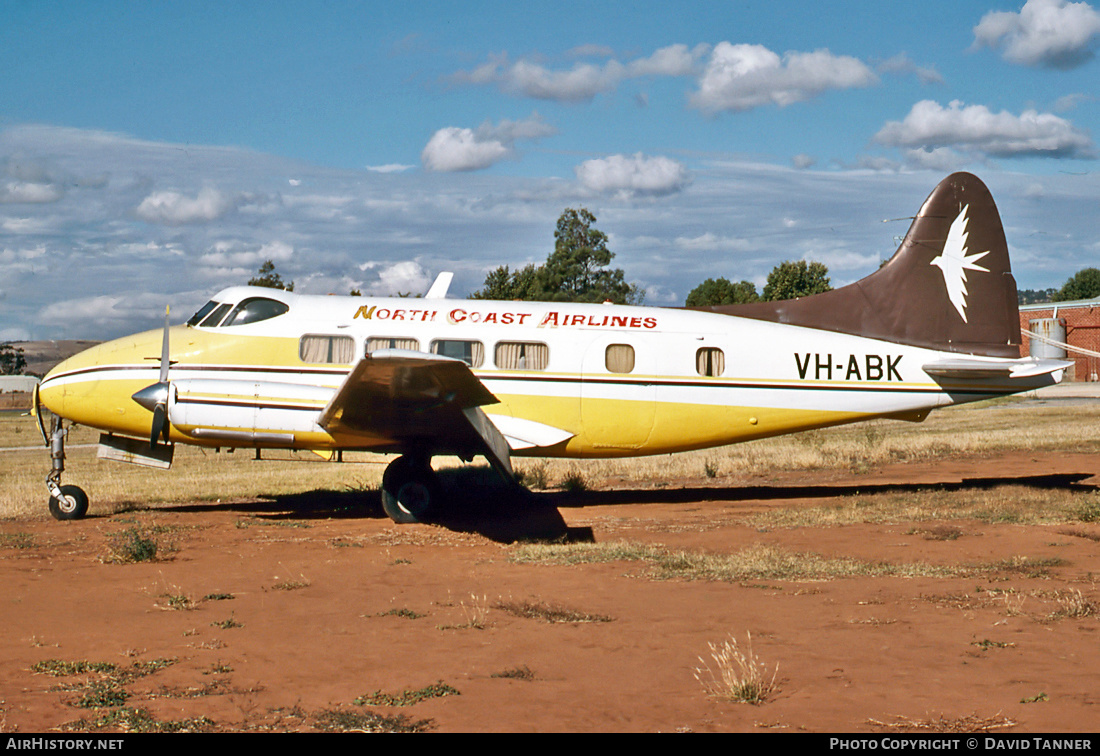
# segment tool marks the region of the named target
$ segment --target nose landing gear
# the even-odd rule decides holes
[[[46,486],[50,493],[49,506],[50,513],[56,520],[74,520],[83,518],[87,512],[89,501],[87,494],[79,487],[74,485],[60,485],[61,477],[64,470],[64,443],[67,432],[60,418],[54,416],[51,422],[50,441],[52,468],[46,479]]]

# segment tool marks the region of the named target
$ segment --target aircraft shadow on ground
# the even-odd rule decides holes
[[[440,478],[449,506],[432,523],[456,532],[471,532],[501,543],[529,540],[552,540],[566,542],[594,541],[591,528],[567,526],[559,509],[636,504],[671,504],[709,502],[773,501],[791,499],[836,499],[854,495],[935,491],[950,492],[984,490],[1010,485],[1048,490],[1099,491],[1100,486],[1082,482],[1094,476],[1090,473],[1067,473],[1021,476],[991,476],[936,483],[892,483],[849,485],[775,485],[641,489],[571,492],[532,492],[503,484],[499,479],[491,477],[472,480],[476,474],[442,472]],[[244,502],[186,504],[163,508],[174,512],[234,512],[273,521],[299,521],[337,519],[385,519],[378,490],[315,491],[277,495]]]
[[[714,501],[765,501],[791,499],[828,499],[859,495],[890,493],[920,492],[932,490],[950,492],[973,490],[985,490],[1007,485],[1013,485],[1050,490],[1099,491],[1100,486],[1081,482],[1093,477],[1094,473],[1059,473],[1042,475],[978,477],[946,482],[846,484],[840,485],[827,484],[790,486],[774,485],[715,487],[698,487],[667,489],[637,489],[605,491],[590,491],[571,495],[556,503],[557,507],[660,503],[669,504]]]

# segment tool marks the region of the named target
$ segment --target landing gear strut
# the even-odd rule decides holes
[[[64,441],[68,432],[59,417],[54,416],[51,423],[50,442],[52,468],[46,479],[46,485],[50,493],[49,506],[50,513],[56,520],[74,520],[83,518],[87,512],[89,502],[87,494],[76,485],[60,485],[61,476],[64,470]]]
[[[381,496],[383,507],[387,515],[396,523],[415,523],[428,521],[440,500],[440,488],[435,474],[430,465],[430,456],[415,454],[408,454],[398,458],[389,464],[383,476]]]

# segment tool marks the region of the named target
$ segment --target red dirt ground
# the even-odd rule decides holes
[[[966,521],[941,524],[961,531],[953,541],[930,538],[936,523],[800,528],[759,532],[737,522],[738,516],[765,508],[827,504],[851,493],[909,489],[939,483],[965,488],[1020,483],[1042,489],[1096,487],[1100,456],[1026,453],[990,459],[888,467],[867,474],[791,475],[712,488],[714,481],[680,481],[664,489],[534,495],[531,503],[505,516],[487,510],[447,526],[394,526],[374,502],[351,502],[349,494],[320,494],[270,501],[181,506],[61,523],[46,520],[0,521],[0,732],[34,734],[127,708],[145,710],[157,720],[222,731],[320,729],[330,712],[396,714],[433,731],[665,731],[891,732],[988,725],[997,733],[1095,732],[1100,724],[1100,688],[1096,680],[1100,617],[1052,618],[1057,592],[1080,591],[1085,600],[1100,604],[1100,524],[1027,526]],[[850,578],[818,582],[655,580],[641,562],[547,566],[513,562],[514,541],[556,537],[660,544],[670,548],[728,554],[754,544],[772,544],[794,551],[892,562],[985,563],[1021,557],[1064,560],[1041,576],[1010,571],[973,578]],[[781,687],[775,700],[756,706],[708,698],[694,671],[731,634],[778,674]],[[123,669],[162,658],[173,664],[121,684],[129,698],[98,709],[77,706],[93,673],[52,676],[31,669],[48,660],[110,662]],[[105,560],[113,534],[155,526],[163,529],[158,560],[124,565]],[[496,604],[524,600],[604,616],[610,622],[554,623],[512,615]],[[354,702],[378,691],[396,695],[440,683],[453,693],[402,707]],[[188,597],[194,608],[172,609],[168,596]],[[514,670],[529,670],[530,680],[500,675]]]

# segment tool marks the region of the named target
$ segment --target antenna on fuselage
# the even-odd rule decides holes
[[[425,295],[425,299],[440,299],[445,298],[448,292],[453,276],[453,272],[440,272],[434,282]]]

